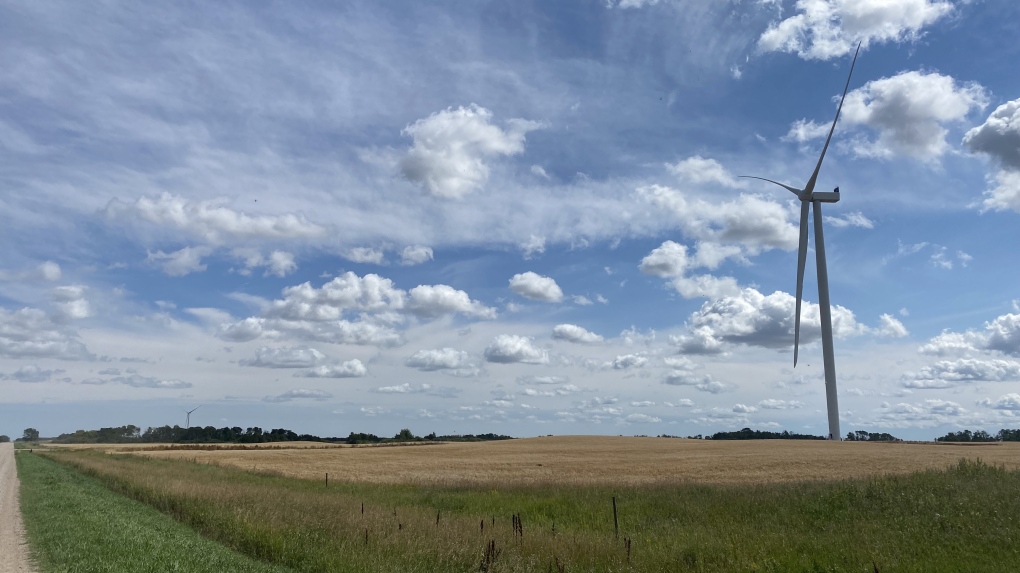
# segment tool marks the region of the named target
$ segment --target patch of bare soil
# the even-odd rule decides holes
[[[29,560],[18,498],[18,480],[15,464],[13,443],[0,443],[0,573],[30,573],[35,571]]]

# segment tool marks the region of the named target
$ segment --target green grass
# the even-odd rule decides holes
[[[149,506],[113,493],[95,480],[36,455],[21,452],[16,456],[21,490],[21,507],[30,544],[42,572],[164,572],[213,573],[226,572],[281,573],[288,569],[259,562],[202,537],[195,531],[158,512]]]
[[[56,452],[45,454],[95,476],[117,492],[144,501],[231,547],[264,561],[282,564],[300,571],[479,571],[488,542],[494,541],[500,554],[483,568],[492,571],[563,571],[736,571],[871,572],[876,565],[880,571],[915,572],[998,572],[1013,569],[1020,559],[1020,473],[964,460],[949,470],[831,483],[818,482],[753,486],[710,486],[685,484],[630,487],[473,487],[331,483],[327,491],[321,483],[186,462],[84,452]],[[620,516],[620,540],[613,535],[611,496],[617,497]],[[525,536],[517,538],[511,528],[511,514],[522,515]],[[632,540],[629,561],[623,539]]]

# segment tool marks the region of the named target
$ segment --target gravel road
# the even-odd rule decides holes
[[[18,499],[18,481],[15,464],[13,443],[0,443],[0,573],[32,573],[35,569],[30,565]]]

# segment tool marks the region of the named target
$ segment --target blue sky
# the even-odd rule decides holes
[[[1008,2],[933,0],[611,0],[607,2],[326,2],[175,4],[0,3],[0,268],[0,432],[16,436],[29,425],[47,435],[100,426],[183,424],[185,410],[201,405],[193,424],[280,427],[324,435],[370,432],[553,434],[693,434],[745,427],[824,433],[826,426],[813,257],[808,258],[801,364],[791,366],[798,205],[783,190],[736,175],[756,174],[803,186],[818,157],[857,43],[864,42],[839,124],[819,179],[820,190],[840,186],[842,201],[824,207],[842,431],[867,430],[925,439],[959,428],[1020,427],[1020,272],[1015,262],[1020,212],[1020,7]]]

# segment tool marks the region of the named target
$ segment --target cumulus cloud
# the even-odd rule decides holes
[[[14,380],[27,383],[34,383],[50,381],[53,376],[65,372],[63,369],[53,369],[51,370],[43,369],[36,365],[27,365],[19,368],[11,374],[0,376],[0,378]]]
[[[791,212],[781,204],[755,195],[742,194],[732,200],[712,203],[699,199],[691,199],[678,190],[659,185],[653,185],[637,189],[638,195],[655,206],[665,210],[674,216],[686,236],[709,243],[737,244],[742,246],[748,254],[757,254],[765,250],[776,248],[791,250],[796,248],[799,236],[797,226],[793,223]]]
[[[347,259],[356,263],[380,265],[384,263],[385,254],[382,250],[378,250],[366,247],[356,247],[348,250],[343,256]]]
[[[1012,361],[994,359],[990,360],[964,358],[956,360],[940,360],[929,366],[925,366],[916,372],[908,372],[903,375],[903,386],[909,388],[927,389],[940,388],[947,388],[978,381],[999,382],[1020,380],[1020,363]]]
[[[730,390],[727,385],[712,379],[711,375],[703,374],[698,374],[689,370],[673,370],[664,377],[663,383],[674,386],[690,386],[700,391],[716,394]]]
[[[604,339],[602,336],[589,331],[580,326],[571,324],[558,324],[553,329],[553,338],[570,342],[584,344],[593,344],[602,342]]]
[[[408,180],[421,185],[428,194],[444,198],[460,198],[479,188],[487,181],[490,169],[487,161],[495,157],[515,155],[524,151],[525,136],[528,132],[543,127],[540,123],[518,119],[510,119],[505,130],[491,123],[492,112],[473,103],[468,107],[448,108],[407,126],[402,133],[413,139],[413,145],[400,163],[401,174]]]
[[[658,423],[662,421],[660,418],[653,416],[645,414],[636,413],[628,415],[624,418],[626,422],[633,423]]]
[[[155,198],[142,197],[133,203],[127,203],[115,198],[108,203],[103,212],[109,218],[128,222],[139,220],[178,230],[193,237],[197,237],[214,244],[254,239],[306,239],[322,237],[327,233],[325,228],[308,221],[301,215],[292,214],[278,215],[249,215],[225,206],[226,200],[218,200],[194,202],[166,192]]]
[[[374,390],[375,392],[382,393],[421,393],[428,392],[432,387],[428,384],[422,384],[416,388],[408,383],[398,385],[379,387]]]
[[[332,394],[321,390],[295,389],[276,396],[266,396],[262,401],[269,402],[285,402],[302,399],[309,399],[319,401],[323,401],[332,398]]]
[[[989,180],[992,185],[985,193],[983,204],[984,209],[997,211],[1010,210],[1020,213],[1020,171],[1003,171],[996,172]]]
[[[560,302],[563,298],[563,292],[554,279],[529,271],[528,272],[517,274],[512,277],[509,282],[510,289],[514,292],[529,299],[547,302]]]
[[[679,178],[694,184],[714,184],[732,188],[744,187],[744,183],[731,174],[716,160],[696,155],[673,164],[666,164],[667,169]]]
[[[171,253],[166,253],[159,251],[147,253],[147,262],[159,265],[164,273],[173,277],[185,276],[194,272],[206,271],[207,267],[201,260],[212,253],[212,249],[205,247],[186,247]]]
[[[943,0],[899,0],[891,2],[887,0],[796,0],[796,14],[781,21],[772,23],[759,39],[759,47],[763,52],[778,51],[795,53],[802,58],[825,60],[851,53],[859,40],[866,46],[876,43],[913,41],[920,37],[922,30],[952,12],[953,4]]]
[[[91,360],[95,358],[79,339],[77,333],[65,326],[54,322],[52,318],[41,310],[33,308],[24,308],[12,312],[0,307],[0,357],[16,359],[56,358],[67,360]]]
[[[494,340],[484,351],[484,355],[487,361],[495,363],[515,363],[544,364],[549,362],[548,351],[534,346],[531,338],[522,336],[504,334],[497,336]]]
[[[475,369],[474,365],[470,363],[469,354],[464,351],[460,351],[453,348],[446,347],[441,349],[423,350],[417,351],[405,361],[406,365],[423,371],[427,371]]]
[[[361,361],[357,359],[353,359],[348,361],[334,362],[320,365],[307,370],[295,373],[294,377],[323,378],[350,378],[367,376],[368,370]]]
[[[673,277],[683,275],[688,267],[687,246],[671,241],[666,241],[642,259],[639,268],[645,274],[662,277]]]
[[[547,385],[564,384],[569,381],[569,378],[564,376],[548,375],[544,376],[526,375],[517,378],[517,383],[523,385]]]
[[[243,261],[244,267],[237,272],[248,277],[254,269],[261,267],[265,268],[264,276],[272,275],[279,277],[287,276],[297,270],[297,265],[293,254],[285,251],[277,250],[272,251],[268,257],[264,257],[257,249],[243,248],[233,249],[232,254]]]
[[[56,312],[57,317],[62,320],[70,320],[86,318],[92,315],[91,307],[89,302],[85,297],[85,292],[87,287],[80,285],[65,286],[57,287],[52,290],[52,295],[55,302]]]
[[[417,246],[406,246],[401,252],[401,264],[408,266],[421,264],[433,259],[433,249],[427,246],[415,245]]]
[[[1010,393],[1000,397],[996,400],[984,399],[978,402],[979,405],[1001,410],[1007,410],[1016,412],[1020,410],[1020,394],[1014,393]]]
[[[1020,98],[1005,103],[997,107],[982,125],[970,129],[963,138],[963,143],[971,152],[987,154],[997,161],[1003,168],[1011,170],[1020,171]]]
[[[520,243],[518,245],[522,252],[523,258],[527,260],[530,259],[537,254],[541,254],[545,252],[545,245],[546,241],[545,237],[531,234],[527,240]]]
[[[762,409],[780,410],[795,409],[799,409],[804,407],[804,404],[798,401],[789,401],[777,399],[767,399],[759,402],[758,407]]]
[[[864,125],[879,133],[875,140],[858,140],[852,144],[856,154],[867,157],[891,157],[895,155],[906,155],[925,161],[935,160],[950,148],[945,139],[948,131],[942,124],[964,120],[971,110],[983,108],[988,103],[984,88],[975,83],[958,84],[952,77],[933,72],[907,71],[894,76],[871,81],[847,94],[842,117],[848,125]]]
[[[754,413],[758,411],[756,407],[752,406],[749,406],[739,403],[734,405],[732,412],[741,414]]]
[[[702,267],[713,268],[727,258],[741,255],[741,248],[733,246],[726,246],[709,243],[699,243],[697,253],[693,259],[688,256],[686,246],[672,241],[666,241],[642,259],[639,268],[643,273],[670,279],[673,287],[685,298],[696,298],[703,297],[712,299],[739,294],[740,288],[734,277],[720,277],[708,275],[684,276],[689,268]]]
[[[767,296],[752,288],[744,288],[737,297],[725,297],[706,303],[688,319],[689,333],[673,339],[675,345],[692,350],[703,349],[700,353],[718,349],[722,342],[741,344],[777,349],[788,348],[793,342],[795,299],[792,295],[779,291]],[[852,311],[835,304],[831,310],[833,332],[836,337],[845,337],[862,333],[865,328],[856,321]],[[804,301],[801,316],[801,344],[807,344],[821,337],[819,305]]]
[[[787,134],[781,137],[781,140],[802,143],[813,139],[826,137],[832,124],[822,123],[816,123],[813,121],[805,119],[800,119],[793,123]]]
[[[447,285],[420,285],[410,290],[407,308],[408,312],[425,318],[435,318],[446,314],[461,313],[478,318],[491,319],[496,317],[496,309],[484,306],[481,302],[471,300],[466,292],[455,289]]]
[[[268,368],[307,368],[317,365],[326,358],[324,354],[313,348],[304,346],[284,347],[280,348],[262,347],[257,350],[255,358],[250,360],[242,360],[238,363],[245,366]]]
[[[880,325],[877,332],[881,336],[896,338],[908,337],[909,333],[904,325],[896,318],[888,314],[882,314],[880,317]]]
[[[625,355],[620,355],[610,362],[606,362],[603,366],[605,368],[617,370],[627,370],[633,368],[641,368],[648,362],[648,358],[645,356],[637,354],[629,354]]]
[[[960,355],[971,352],[996,352],[1011,356],[1020,357],[1020,314],[1008,313],[986,323],[983,331],[968,330],[962,333],[947,331],[941,333],[919,348],[920,352],[931,355],[940,356]]]

